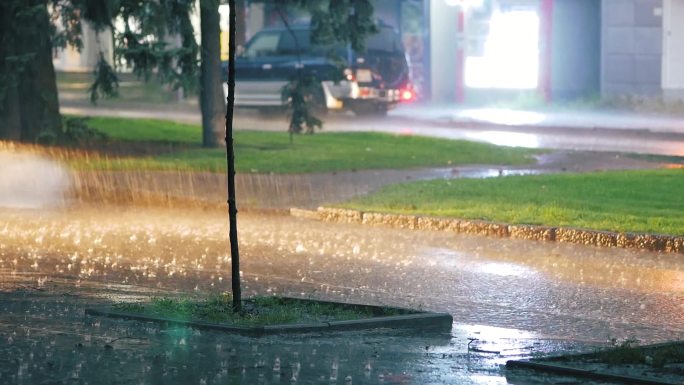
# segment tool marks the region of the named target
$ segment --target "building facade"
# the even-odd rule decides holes
[[[669,101],[684,100],[684,49],[684,0],[374,0],[376,16],[399,31],[411,63],[416,90],[421,98],[439,103],[461,103],[477,95],[513,95],[521,93],[538,94],[548,100],[564,100],[599,96],[608,97],[662,98]],[[111,32],[96,34],[86,27],[83,50],[79,52],[70,49],[55,51],[55,68],[61,71],[91,71],[100,52],[111,58],[112,46]],[[246,24],[240,40],[245,40],[262,28],[280,22],[272,3],[247,1],[244,11]],[[222,20],[227,20],[226,8],[222,6]]]

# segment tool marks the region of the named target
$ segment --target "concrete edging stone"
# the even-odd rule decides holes
[[[290,333],[302,333],[376,329],[385,328],[416,328],[430,330],[450,330],[453,323],[453,318],[450,314],[420,311],[409,314],[376,317],[352,320],[333,321],[314,323],[269,325],[249,327],[234,326],[227,324],[169,318],[130,312],[116,310],[109,306],[98,307],[85,309],[85,314],[92,316],[101,316],[159,323],[164,324],[194,327],[199,329],[214,330],[244,335],[257,336]],[[367,305],[359,305],[367,307],[375,307]]]
[[[333,222],[388,226],[397,228],[439,231],[448,231],[457,233],[503,237],[518,239],[542,241],[553,241],[596,246],[601,247],[614,247],[684,254],[684,237],[655,234],[635,233],[624,233],[581,229],[565,227],[554,227],[535,225],[510,224],[487,221],[412,215],[365,212],[357,210],[326,207],[320,207],[316,210],[291,209],[289,214],[293,216]]]
[[[642,373],[637,375],[624,373],[610,372],[590,367],[586,368],[564,365],[563,362],[574,360],[591,360],[602,354],[611,352],[609,349],[604,351],[599,351],[551,356],[546,357],[520,360],[510,360],[506,362],[505,369],[528,369],[572,376],[583,377],[602,381],[621,382],[633,384],[664,385],[671,385],[680,384],[680,382],[670,380],[666,378],[660,378],[653,376],[646,376]],[[684,346],[684,341],[671,341],[669,342],[633,347],[647,354],[652,355],[660,349],[669,349],[677,347]]]

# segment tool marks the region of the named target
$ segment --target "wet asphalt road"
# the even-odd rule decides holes
[[[517,125],[477,124],[441,119],[430,119],[417,114],[413,117],[409,114],[395,115],[391,114],[385,118],[360,118],[350,114],[330,113],[325,120],[325,132],[343,131],[347,132],[362,131],[384,132],[405,135],[419,135],[451,139],[460,139],[506,146],[585,151],[617,152],[679,156],[684,156],[684,134],[676,132],[656,132],[643,129],[595,128],[559,127],[541,127],[533,125]],[[264,118],[252,111],[241,111],[241,115],[237,115],[235,126],[241,129],[283,130],[284,118]]]
[[[556,123],[550,127],[532,123],[527,124],[510,120],[513,125],[504,125],[509,119],[489,119],[492,121],[458,121],[417,107],[401,110],[391,111],[387,118],[357,117],[350,113],[330,113],[324,117],[324,132],[349,131],[372,131],[408,135],[421,135],[441,138],[460,139],[490,143],[498,145],[584,151],[620,152],[677,156],[684,156],[684,129],[660,130],[658,126],[651,129],[608,127],[602,128],[599,121],[596,127],[588,126],[586,122],[582,122],[582,127],[565,127]],[[62,112],[75,115],[112,116],[138,118],[142,117],[163,119],[198,124],[201,120],[195,106],[154,106],[147,108],[114,104],[109,106],[104,102],[102,106],[94,107],[84,102],[63,101]],[[286,116],[263,116],[253,110],[237,109],[234,126],[239,129],[253,130],[286,131]],[[659,124],[657,118],[652,124]]]
[[[319,383],[322,375],[327,384],[334,364],[359,383],[506,383],[497,366],[507,359],[535,353],[605,344],[608,339],[637,339],[645,343],[684,338],[684,261],[679,256],[621,249],[603,249],[573,245],[488,238],[437,232],[414,231],[318,222],[282,216],[244,215],[239,218],[244,294],[269,293],[418,308],[450,312],[457,325],[451,335],[342,334],[330,339],[291,337],[255,341],[183,330],[173,331],[121,321],[98,321],[82,316],[83,303],[141,298],[153,291],[216,292],[230,289],[230,264],[226,244],[227,224],[223,211],[98,207],[49,211],[3,210],[0,228],[0,288],[3,298],[0,319],[0,338],[11,341],[23,357],[47,343],[71,365],[70,347],[81,344],[87,352],[103,352],[104,340],[124,337],[123,346],[114,350],[121,365],[107,364],[113,370],[125,371],[132,366],[144,372],[140,378],[151,378],[155,361],[172,383],[183,383],[182,377],[201,375],[207,384],[238,375],[238,383],[275,383],[269,370],[241,371],[240,366],[258,366],[262,357],[270,369],[277,355],[290,365],[317,364],[318,368],[299,372],[296,383]],[[510,353],[467,357],[467,337],[479,338],[484,349]],[[220,355],[194,372],[187,368],[194,354],[207,354],[207,349]],[[106,365],[87,354],[79,369],[83,377],[87,367]],[[13,370],[2,376],[16,376],[22,365],[14,361],[0,365]],[[374,367],[371,376],[365,377],[369,359]],[[231,362],[235,349],[246,352]],[[190,337],[176,337],[174,333],[190,333]],[[380,382],[379,373],[393,381]],[[345,383],[341,372],[337,383]]]

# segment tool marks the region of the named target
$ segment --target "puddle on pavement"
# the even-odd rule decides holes
[[[617,337],[658,340],[681,334],[684,315],[684,261],[673,255],[555,243],[533,242],[452,234],[444,232],[408,231],[377,227],[364,227],[362,232],[356,225],[324,223],[289,217],[242,214],[239,218],[242,274],[245,293],[275,293],[414,307],[451,312],[459,322],[472,323],[495,322],[496,326],[521,328],[558,336],[602,340]],[[115,285],[128,285],[193,292],[230,290],[230,262],[227,243],[227,222],[223,210],[211,210],[98,207],[45,212],[4,209],[0,233],[0,289],[7,291],[15,288],[12,278],[21,275],[37,288],[52,280],[63,279],[78,285],[100,283],[104,290]]]
[[[77,382],[98,382],[104,373],[122,383],[213,384],[235,383],[264,384],[288,383],[293,384],[420,384],[433,383],[504,384],[499,365],[507,359],[544,351],[577,349],[580,344],[540,340],[536,335],[521,331],[474,325],[456,327],[451,334],[404,331],[374,331],[251,338],[216,332],[161,326],[156,324],[83,316],[83,306],[90,300],[79,297],[48,296],[42,293],[16,293],[2,295],[0,306],[0,380],[18,384],[41,383],[66,379]],[[494,357],[483,348],[497,349],[504,354]],[[469,337],[478,339],[468,347]]]

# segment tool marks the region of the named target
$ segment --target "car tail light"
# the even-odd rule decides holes
[[[416,96],[415,92],[414,91],[411,87],[405,87],[400,90],[400,98],[402,102],[410,102],[415,100]]]
[[[345,77],[347,81],[355,81],[356,79],[354,75],[352,70],[350,69],[345,69],[344,72]]]

